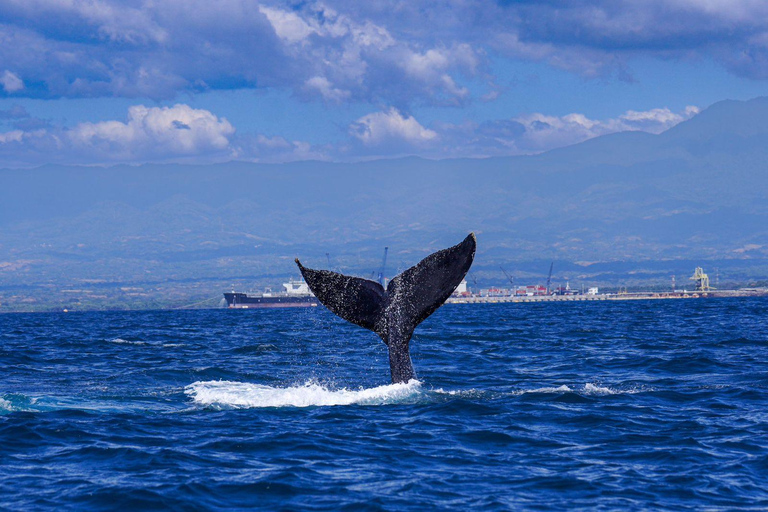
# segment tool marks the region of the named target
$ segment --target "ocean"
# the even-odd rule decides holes
[[[0,510],[393,510],[768,510],[768,298],[619,301],[617,302],[445,305],[417,329],[410,348],[419,381],[391,385],[386,348],[375,334],[342,321],[323,308],[0,314]]]

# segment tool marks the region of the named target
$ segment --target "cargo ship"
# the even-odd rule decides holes
[[[229,308],[247,309],[260,308],[312,307],[318,305],[318,300],[311,292],[306,282],[302,279],[298,280],[291,279],[287,282],[283,283],[284,291],[278,292],[272,292],[268,289],[260,293],[250,293],[231,291],[223,294]]]

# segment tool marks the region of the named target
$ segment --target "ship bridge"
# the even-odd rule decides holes
[[[302,279],[297,280],[291,279],[286,283],[283,283],[283,287],[285,288],[285,293],[289,295],[299,295],[301,296],[312,295],[307,283]]]

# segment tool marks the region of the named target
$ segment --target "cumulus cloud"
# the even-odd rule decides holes
[[[580,113],[557,116],[540,113],[530,113],[506,119],[491,120],[480,123],[469,121],[459,124],[435,122],[427,127],[420,123],[415,117],[401,113],[398,109],[392,108],[363,116],[350,125],[348,132],[354,144],[340,144],[335,148],[326,148],[326,153],[335,159],[371,158],[407,154],[413,154],[433,158],[507,156],[538,153],[581,142],[598,136],[627,131],[640,131],[658,134],[696,115],[700,110],[694,106],[689,106],[678,113],[666,108],[656,108],[645,111],[630,110],[614,118],[594,119]]]
[[[0,129],[0,159],[5,167],[24,167],[49,163],[82,164],[103,164],[157,162],[179,162],[204,163],[237,160],[274,163],[305,160],[328,160],[338,152],[330,146],[314,146],[304,141],[260,134],[237,134],[235,128],[228,120],[203,109],[196,109],[184,104],[163,107],[148,107],[140,104],[128,108],[126,119],[79,123],[71,127],[53,126],[43,120],[32,117],[23,107],[15,106],[7,110],[0,110],[0,122],[12,123],[13,129]],[[24,129],[15,125],[32,127]]]
[[[25,135],[23,131],[19,130],[14,130],[4,133],[0,133],[0,144],[6,144],[12,142],[21,142]]]
[[[699,108],[695,106],[687,106],[682,112],[676,113],[667,108],[657,108],[646,111],[638,111],[630,110],[618,118],[618,124],[612,127],[614,131],[642,130],[652,133],[660,133],[677,124],[692,117],[700,112]]]
[[[125,0],[92,0],[88,2],[63,2],[11,0],[0,4],[0,18],[8,21],[0,25],[0,60],[36,86],[26,88],[24,94],[34,98],[113,96],[172,99],[182,92],[221,89],[267,87],[288,88],[307,100],[317,98],[327,102],[383,100],[387,104],[405,105],[417,100],[424,103],[455,103],[465,101],[468,93],[461,80],[474,79],[480,54],[469,42],[443,42],[392,34],[390,29],[351,6],[332,7],[331,2],[288,3],[280,1],[261,3],[250,0],[171,0],[137,3]]]
[[[417,148],[426,146],[438,138],[438,134],[434,131],[423,127],[413,116],[405,116],[393,107],[387,111],[371,113],[360,118],[350,126],[350,134],[364,145],[370,147],[379,147],[387,145],[400,145]]]
[[[14,93],[20,91],[24,88],[24,83],[19,76],[9,70],[5,70],[0,77],[0,83],[7,94],[8,93]]]
[[[367,101],[380,99],[405,105],[415,99],[438,104],[446,103],[455,104],[462,102],[468,95],[468,89],[457,85],[456,79],[460,76],[472,77],[476,75],[479,53],[468,44],[432,45],[406,39],[394,37],[386,27],[352,13],[346,14],[320,3],[310,3],[298,10],[260,7],[270,22],[275,33],[285,45],[284,50],[288,58],[300,64],[301,72],[309,75],[297,92],[303,93],[306,98],[319,97],[334,104],[346,99]]]
[[[316,90],[326,101],[333,103],[339,103],[343,100],[349,98],[351,94],[350,91],[340,89],[334,87],[327,78],[319,76],[315,76],[306,81],[306,86],[309,91]]]
[[[406,114],[394,107],[362,116],[348,126],[347,139],[332,144],[316,145],[275,135],[255,134],[237,134],[230,122],[209,111],[179,104],[169,107],[149,107],[138,105],[129,108],[126,119],[80,123],[72,127],[53,126],[32,116],[20,106],[0,112],[0,123],[11,123],[11,129],[0,129],[0,160],[10,167],[51,163],[104,164],[122,162],[137,163],[153,161],[205,162],[237,160],[261,162],[282,162],[306,160],[344,161],[411,154],[433,158],[505,156],[537,153],[580,142],[599,136],[624,131],[640,131],[660,133],[698,114],[699,108],[690,106],[679,112],[658,108],[642,111],[630,110],[619,116],[607,119],[594,119],[579,113],[557,116],[535,113],[477,123],[469,121],[459,124],[435,122],[426,127],[412,115]]]
[[[288,43],[295,43],[306,40],[309,35],[317,31],[295,13],[274,8],[270,8],[262,5],[259,9],[267,18],[275,31],[276,35]]]
[[[79,124],[67,132],[68,139],[77,146],[89,146],[112,152],[124,159],[130,159],[167,154],[176,156],[205,154],[225,151],[229,146],[230,138],[236,130],[226,119],[221,119],[207,110],[195,109],[183,104],[178,104],[172,107],[147,107],[140,105],[129,107],[127,122],[113,121]]]
[[[701,57],[714,59],[738,75],[768,80],[768,3],[757,0],[631,0],[488,2],[477,0],[360,2],[348,0],[293,2],[285,0],[166,0],[159,2],[124,0],[54,1],[46,0],[8,0],[0,3],[0,63],[0,93],[46,98],[112,96],[169,100],[185,92],[242,88],[273,87],[289,89],[303,99],[334,103],[359,101],[408,108],[421,105],[460,105],[493,93],[492,58],[539,61],[589,77],[616,76],[629,80],[634,57],[690,58]]]
[[[226,119],[218,117],[207,110],[195,109],[183,104],[178,104],[171,107],[149,107],[138,105],[129,108],[126,121],[83,122],[69,128],[60,127],[32,130],[13,130],[0,134],[0,155],[4,154],[14,160],[26,160],[26,164],[54,162],[81,163],[133,162],[196,159],[231,159],[236,152],[232,143],[235,129]]]

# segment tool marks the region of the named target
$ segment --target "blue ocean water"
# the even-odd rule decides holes
[[[445,305],[418,328],[411,346],[419,382],[390,386],[386,348],[374,334],[336,318],[325,309],[110,312],[0,315],[0,510],[75,509],[136,509],[422,510],[441,509],[511,510],[610,509],[633,510],[768,509],[768,299],[757,298],[584,303]]]

